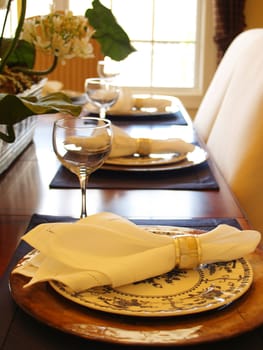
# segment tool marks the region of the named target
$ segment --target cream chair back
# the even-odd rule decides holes
[[[211,104],[216,103],[216,116],[210,124],[210,131],[207,137],[207,146],[213,158],[236,197],[247,216],[252,226],[261,231],[263,236],[263,29],[253,29],[245,32],[239,35],[231,47],[226,56],[226,60],[232,64],[231,74],[227,70],[227,82],[224,93],[222,91],[218,91],[221,100],[219,105],[218,98],[212,94],[211,88],[209,92],[211,99]],[[238,52],[235,62],[232,62],[229,57],[235,48]],[[219,70],[223,74],[223,67],[225,67],[225,60],[224,58]],[[212,86],[219,86],[219,82],[212,82]],[[215,81],[219,81],[218,74]],[[214,91],[214,95],[218,92]]]
[[[244,65],[243,61],[246,57],[250,63],[261,48],[262,42],[263,29],[251,29],[237,36],[227,50],[217,69],[211,82],[201,103],[194,120],[194,124],[200,137],[206,142],[207,142],[210,133],[217,117],[220,112],[226,98],[231,98],[232,91],[229,91],[228,88],[231,82],[232,76],[236,74],[237,65],[242,66]]]

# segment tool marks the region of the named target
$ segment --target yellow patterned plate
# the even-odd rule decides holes
[[[110,313],[133,316],[156,317],[188,315],[216,309],[224,307],[241,297],[249,288],[253,281],[253,272],[251,267],[246,259],[242,258],[236,260],[224,263],[216,263],[202,266],[194,270],[181,270],[175,269],[165,274],[139,282],[116,288],[112,288],[107,286],[94,288],[80,292],[75,291],[58,282],[50,282],[51,286],[60,294],[66,298],[78,304],[94,309]],[[147,228],[152,232],[156,233],[173,235],[178,234],[178,228],[157,226]]]

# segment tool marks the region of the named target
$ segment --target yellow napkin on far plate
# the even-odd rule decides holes
[[[112,147],[108,158],[114,158],[121,157],[130,156],[136,153],[143,155],[148,155],[152,153],[159,154],[174,153],[185,154],[194,150],[195,146],[193,144],[185,142],[184,140],[178,138],[160,139],[138,138],[134,138],[132,137],[122,129],[112,124],[112,131],[113,135],[112,140]],[[97,147],[97,145],[103,146],[103,142],[105,141],[105,147],[107,144],[107,139],[103,133],[103,135],[97,134],[99,135],[91,135],[90,137],[78,136],[71,136],[67,137],[65,143],[71,143],[78,147],[85,149],[92,149]]]
[[[119,157],[129,156],[137,153],[141,155],[148,155],[152,153],[158,154],[173,153],[177,153],[184,154],[193,151],[195,147],[193,144],[185,142],[184,140],[178,138],[160,139],[138,138],[134,138],[132,137],[122,129],[112,124],[113,136],[112,149],[109,156],[110,158]]]
[[[227,225],[220,225],[212,231],[198,235],[176,236],[175,238],[170,236],[154,234],[124,218],[108,212],[104,212],[87,217],[75,223],[59,223],[41,224],[26,234],[22,239],[41,252],[31,260],[29,265],[23,264],[15,269],[12,273],[19,273],[31,277],[30,281],[26,286],[42,281],[57,280],[67,285],[75,291],[80,291],[97,286],[106,285],[119,286],[128,284],[165,273],[176,267],[181,268],[193,268],[201,264],[233,260],[244,256],[254,251],[260,240],[260,235],[257,231],[249,230],[242,231]]]
[[[108,113],[117,115],[121,116],[130,114],[133,115],[145,113],[145,115],[153,113],[164,113],[175,112],[178,108],[177,102],[177,98],[173,96],[158,95],[148,94],[135,94],[131,92],[130,88],[121,87],[119,97],[116,103],[112,106],[110,108]]]

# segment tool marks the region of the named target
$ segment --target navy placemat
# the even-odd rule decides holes
[[[129,220],[138,225],[152,225],[156,226],[160,225],[169,226],[174,226],[194,228],[207,231],[211,230],[221,224],[225,224],[236,227],[236,228],[241,229],[240,225],[236,219],[232,218],[195,218],[191,219],[135,219]],[[78,218],[74,218],[70,216],[57,216],[37,214],[33,214],[29,223],[28,227],[26,231],[30,230],[34,227],[38,225],[43,223],[64,222],[73,222],[79,219]]]
[[[180,110],[178,110],[178,111],[170,113],[159,114],[157,115],[151,114],[136,116],[138,115],[126,114],[128,115],[121,114],[123,115],[115,114],[117,115],[111,114],[107,114],[105,117],[115,123],[117,125],[121,125],[123,121],[125,123],[132,121],[135,124],[140,124],[141,122],[145,123],[146,120],[148,125],[155,124],[156,124],[156,122],[160,123],[163,125],[184,125],[182,126],[188,125],[188,124]],[[96,113],[88,113],[88,112],[84,115],[89,116],[98,116],[98,114]]]
[[[112,189],[166,189],[189,190],[218,190],[219,187],[215,178],[207,162],[201,164],[190,168],[171,170],[173,171],[145,172],[110,171],[100,169],[93,173],[90,177],[88,188]],[[74,189],[79,188],[79,182],[77,176],[72,173],[61,165],[50,184],[50,188],[55,189]]]
[[[27,314],[20,308],[15,303],[11,296],[9,289],[9,274],[20,259],[32,249],[27,243],[21,241],[13,256],[8,268],[5,273],[0,279],[0,307],[2,315],[0,319],[0,348],[3,349],[30,349],[48,350],[62,349],[86,349],[88,348],[105,350],[109,347],[108,343],[103,343],[95,342],[58,331],[40,322],[38,322]],[[134,223],[148,225],[165,225],[189,227],[198,229],[209,230],[214,228],[221,223],[228,224],[239,228],[238,222],[234,219],[228,218],[212,218],[210,219],[172,220],[134,220]],[[54,216],[34,214],[28,226],[28,230],[41,223],[75,221],[76,219],[66,216]],[[117,349],[133,349],[134,347],[119,346],[113,345]],[[240,348],[235,346],[230,349]],[[202,349],[204,348],[204,344],[202,344]],[[143,347],[135,347],[139,349]],[[262,346],[257,348],[262,349]]]

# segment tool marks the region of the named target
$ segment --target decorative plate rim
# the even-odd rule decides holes
[[[109,313],[130,316],[153,317],[182,316],[195,314],[222,308],[227,306],[238,299],[248,291],[253,281],[253,270],[248,261],[244,257],[236,260],[223,263],[217,263],[205,265],[195,270],[174,270],[163,275],[152,278],[126,286],[115,288],[107,286],[93,288],[82,293],[77,293],[59,282],[51,281],[49,283],[54,290],[65,298],[88,308]],[[143,226],[147,229],[154,233],[173,235],[184,234],[183,230],[179,233],[177,227],[165,226]],[[180,292],[171,292],[170,286],[180,278],[180,274],[185,278],[193,278],[193,284],[186,290],[182,289]],[[156,295],[152,294],[136,294],[136,286],[147,285],[151,287],[158,283],[158,288],[164,288],[164,294]],[[152,304],[154,301],[162,303],[153,311]],[[215,279],[208,279],[213,275]],[[194,298],[195,303],[191,303]]]

